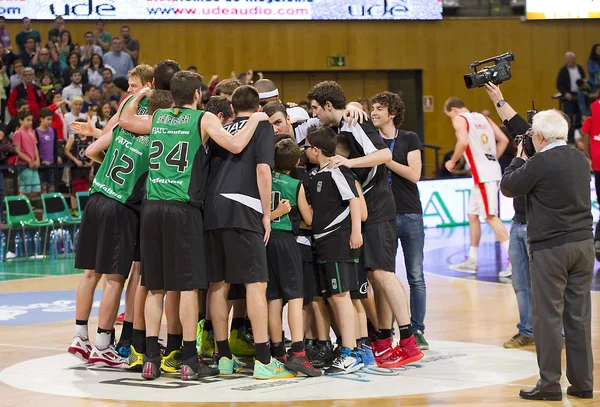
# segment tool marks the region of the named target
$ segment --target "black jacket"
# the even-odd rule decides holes
[[[573,93],[571,90],[571,84],[570,75],[566,65],[561,68],[558,74],[556,82],[556,86],[559,91],[563,96],[567,93]],[[587,78],[584,69],[579,65],[577,65],[580,74],[582,79]]]

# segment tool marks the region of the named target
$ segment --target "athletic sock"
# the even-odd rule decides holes
[[[183,341],[183,345],[182,360],[185,360],[192,357],[197,356],[197,352],[196,343],[195,341]]]
[[[378,335],[377,339],[380,340],[384,340],[392,337],[392,329],[381,329],[378,331]]]
[[[263,343],[257,343],[255,344],[256,352],[256,359],[265,365],[269,364],[270,362],[271,355],[270,354],[270,349],[269,344],[270,343],[267,342]],[[283,346],[282,349],[286,349]],[[219,346],[219,350],[221,349]]]
[[[236,330],[240,330],[245,324],[245,318],[232,318],[231,329],[231,331]]]
[[[229,346],[228,340],[223,340],[225,341],[216,341],[216,345],[218,349],[218,353],[221,357],[225,357],[229,359],[232,359],[232,354],[230,349]]]
[[[95,343],[96,348],[100,350],[104,350],[108,348],[111,342],[111,330],[106,330],[99,328],[98,327]]]
[[[400,326],[400,339],[403,340],[409,339],[413,334],[412,328],[410,324],[402,326]]]
[[[122,330],[119,342],[127,342],[132,340],[133,330],[133,322],[125,321],[124,321]]]
[[[132,340],[132,344],[137,353],[145,353],[146,347],[146,332],[145,330],[141,330],[133,329]]]
[[[297,356],[299,356],[299,354],[304,354],[303,357],[305,354],[305,348],[304,342],[300,341],[301,342],[293,342],[291,348],[292,352]]]
[[[110,342],[111,344],[115,344],[116,332],[117,331],[113,328],[110,332],[111,332]]]
[[[146,350],[145,354],[148,358],[152,358],[152,359],[160,357],[160,351],[158,339],[158,335],[153,337],[146,337]]]
[[[504,249],[505,249],[506,253],[509,253],[509,240],[507,240],[501,243],[501,244]]]
[[[478,261],[478,247],[472,246],[470,246],[469,255],[468,257],[472,260],[476,262]]]
[[[281,342],[277,342],[271,343],[270,349],[271,353],[270,353],[273,357],[278,358],[283,358],[285,355],[285,346],[283,341]]]
[[[86,339],[89,338],[88,327],[88,321],[86,320],[76,320],[76,336]]]
[[[208,319],[205,322],[204,326],[204,330],[207,331],[212,331],[213,329],[212,320]]]
[[[183,338],[183,334],[169,334],[168,332],[167,337],[167,346],[165,351],[165,355],[169,355],[172,352],[176,350],[180,350],[182,345]]]

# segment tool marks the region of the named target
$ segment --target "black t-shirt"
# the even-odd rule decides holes
[[[74,142],[72,146],[70,151],[73,156],[80,161],[81,161],[85,164],[91,160],[86,156],[85,152],[88,146],[92,144],[93,141],[91,137],[86,137],[83,139],[76,135],[74,138]],[[90,171],[90,167],[71,167],[71,178],[74,179],[80,178],[87,177]]]
[[[422,214],[422,208],[417,185],[393,172],[388,170],[392,175],[392,191],[396,208],[396,213]],[[422,146],[416,133],[407,131],[399,130],[395,140],[382,139],[391,150],[393,143],[393,161],[403,165],[408,166],[408,153],[416,150],[421,151]]]
[[[210,168],[207,184],[207,188],[204,211],[204,220],[205,230],[212,230],[222,228],[240,228],[261,233],[265,232],[262,223],[262,206],[258,189],[256,169],[258,164],[266,164],[273,168],[274,164],[274,134],[273,127],[267,122],[261,122],[257,128],[247,147],[239,154],[232,154],[212,140],[208,142]],[[246,123],[249,117],[240,117],[225,126],[226,130],[232,134],[236,134]]]
[[[368,217],[366,223],[376,223],[395,219],[396,214],[392,192],[388,181],[387,170],[384,164],[371,168],[352,168],[362,186],[368,209]],[[363,157],[389,147],[383,141],[373,124],[369,121],[353,126],[342,121],[338,129],[339,134],[345,135],[347,137],[350,150],[350,159]]]
[[[319,170],[310,180],[311,202],[313,210],[313,216],[312,229],[316,247],[318,261],[352,261],[358,257],[358,251],[350,249],[351,221],[349,201],[359,196],[355,186],[355,179],[353,173],[346,167],[331,169],[326,167]]]

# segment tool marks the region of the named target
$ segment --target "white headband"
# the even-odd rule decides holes
[[[261,99],[261,100],[270,98],[275,97],[279,95],[279,92],[277,88],[272,91],[268,92],[259,93],[259,99]]]

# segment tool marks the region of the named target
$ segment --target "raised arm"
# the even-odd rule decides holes
[[[493,103],[500,118],[503,121],[512,119],[517,113],[506,101],[499,108],[498,104],[501,100],[505,100],[499,87],[492,83],[488,83],[484,85],[484,86],[488,95]]]
[[[201,122],[201,129],[203,144],[207,142],[208,138],[212,138],[217,144],[234,154],[238,154],[243,151],[250,141],[258,125],[262,121],[268,121],[268,116],[264,113],[254,113],[248,120],[245,126],[234,136],[233,136],[223,128],[220,120],[213,114],[209,112],[204,112]]]

